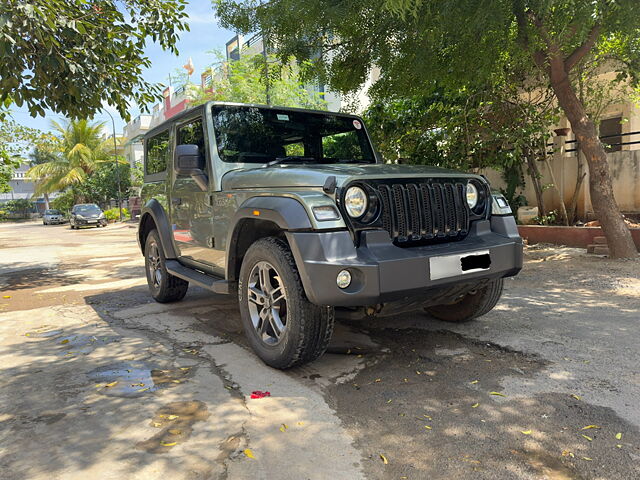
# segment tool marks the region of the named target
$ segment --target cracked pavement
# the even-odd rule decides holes
[[[135,241],[135,226],[127,224],[76,231],[60,226],[27,223],[0,225],[0,444],[0,479],[148,479],[169,477],[179,479],[332,479],[441,478],[588,479],[640,477],[640,412],[636,404],[640,387],[639,317],[640,281],[638,262],[614,262],[584,255],[574,249],[528,249],[526,268],[518,278],[508,281],[502,304],[480,321],[463,325],[443,324],[418,313],[386,319],[339,323],[327,354],[313,364],[285,372],[267,368],[249,351],[243,338],[235,299],[191,287],[183,302],[157,305],[148,295],[141,256]],[[250,399],[253,390],[271,391],[271,397]]]

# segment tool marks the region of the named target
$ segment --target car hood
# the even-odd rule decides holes
[[[256,187],[275,188],[322,187],[328,177],[335,176],[339,187],[357,179],[360,180],[382,178],[467,177],[471,174],[430,166],[383,164],[364,164],[358,165],[342,164],[320,165],[297,165],[285,164],[266,168],[262,166],[253,168],[234,170],[224,175],[222,179],[222,190],[245,189],[255,189]]]

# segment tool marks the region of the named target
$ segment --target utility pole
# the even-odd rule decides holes
[[[104,110],[109,116],[111,118],[113,131],[114,157],[115,168],[116,174],[118,193],[118,199],[119,217],[121,223],[123,220],[122,208],[121,195],[121,183],[120,178],[118,161],[117,152],[117,148],[116,133],[114,117],[112,115],[108,110]]]

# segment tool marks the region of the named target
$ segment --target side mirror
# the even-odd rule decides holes
[[[198,170],[201,172],[204,168],[204,160],[200,154],[199,149],[197,145],[188,145],[178,145],[176,149],[175,162],[175,170],[180,175],[190,175],[193,173],[199,173]]]
[[[184,144],[176,146],[175,159],[175,172],[179,175],[191,176],[196,183],[203,191],[207,191],[208,179],[204,169],[205,169],[205,158],[201,155],[197,145]]]

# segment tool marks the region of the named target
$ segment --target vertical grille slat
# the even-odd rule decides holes
[[[383,228],[388,231],[395,244],[402,245],[409,245],[413,242],[426,241],[433,239],[447,239],[452,240],[463,237],[468,233],[469,223],[469,212],[465,197],[465,184],[435,179],[429,182],[381,184],[377,186],[381,201],[381,218]]]
[[[394,184],[392,187],[393,196],[395,207],[395,216],[397,223],[397,232],[398,242],[406,241],[408,237],[407,227],[408,221],[408,213],[405,198],[406,189],[404,185]]]

